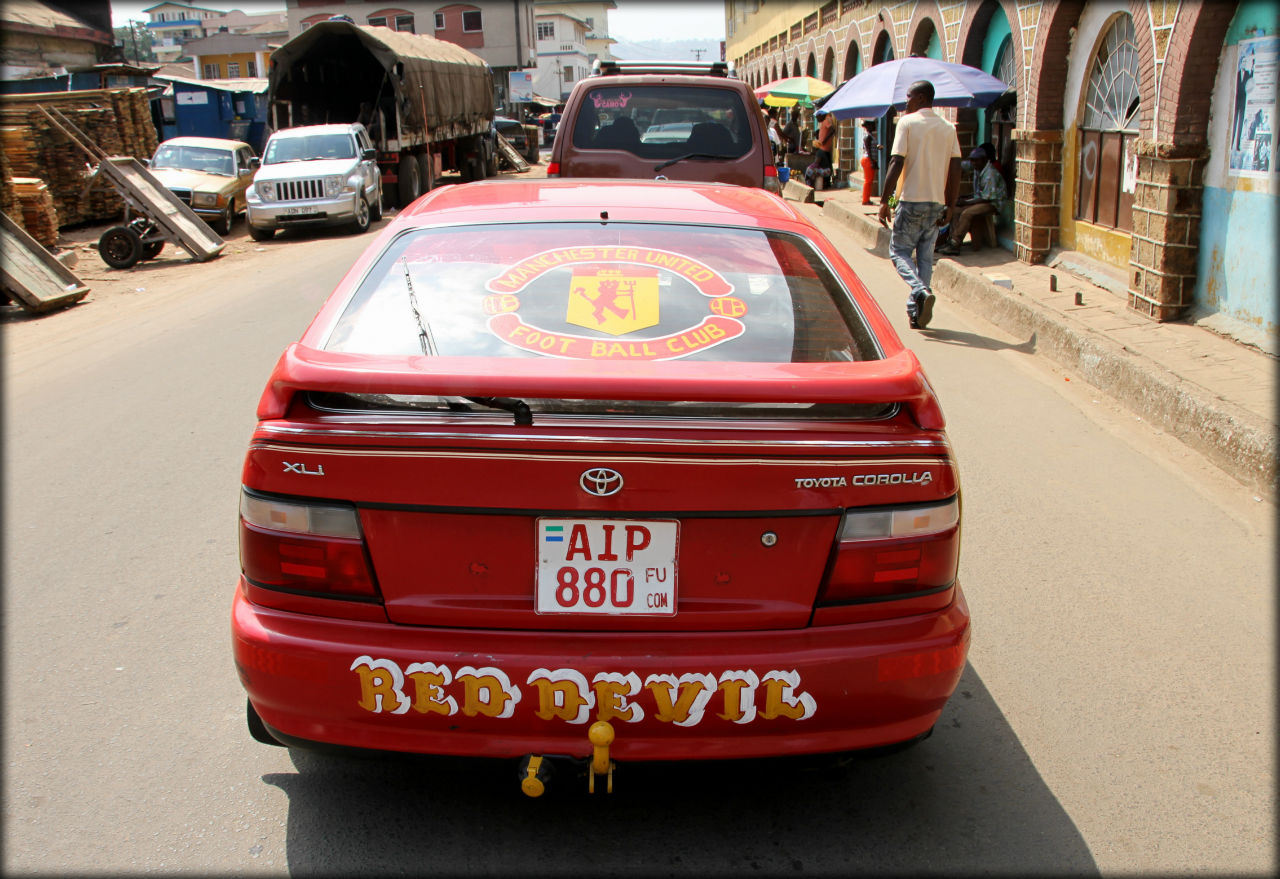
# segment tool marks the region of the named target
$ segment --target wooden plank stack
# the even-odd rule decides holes
[[[12,178],[13,189],[18,201],[21,224],[28,234],[46,248],[53,248],[58,240],[59,221],[52,196],[46,184],[39,178]],[[17,215],[11,214],[11,218],[17,219]]]
[[[107,154],[150,158],[159,140],[152,121],[146,89],[132,88],[46,93],[0,95],[0,141],[9,167],[4,186],[11,189],[11,177],[37,178],[44,181],[51,195],[59,226],[113,219],[122,213],[123,200],[101,180],[86,192],[89,156],[55,129],[39,109],[40,105],[59,108]]]

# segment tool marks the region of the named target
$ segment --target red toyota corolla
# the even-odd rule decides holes
[[[255,738],[296,746],[322,744],[429,754],[521,758],[526,792],[537,793],[556,757],[576,760],[591,777],[627,761],[733,758],[845,751],[903,743],[927,736],[962,674],[970,620],[958,579],[960,482],[938,402],[920,366],[838,252],[796,209],[761,189],[654,181],[528,181],[445,186],[424,197],[388,226],[342,281],[300,341],[284,351],[263,395],[243,472],[240,529],[242,571],[233,606],[234,651]]]

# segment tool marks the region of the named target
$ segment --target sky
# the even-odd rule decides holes
[[[617,8],[609,12],[610,36],[620,41],[638,43],[673,39],[719,41],[725,37],[723,0],[615,0]],[[143,10],[162,1],[112,0],[113,25],[126,26],[129,20],[147,20]],[[217,9],[239,9],[247,13],[284,10],[284,3],[252,0],[209,0],[195,4]]]

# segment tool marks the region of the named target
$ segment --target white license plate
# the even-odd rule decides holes
[[[285,214],[290,216],[311,214],[315,212],[314,208],[306,206],[294,206],[285,209]]]
[[[541,519],[537,520],[537,545],[536,612],[542,614],[558,613],[624,615],[675,615],[676,594],[676,562],[678,546],[678,522],[672,520]]]

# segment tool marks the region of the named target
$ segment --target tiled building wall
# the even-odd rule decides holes
[[[889,40],[898,59],[922,50],[930,25],[937,30],[944,60],[972,64],[994,5],[1004,12],[1020,64],[1013,199],[1015,255],[1022,261],[1039,262],[1062,243],[1062,223],[1071,219],[1075,193],[1064,191],[1063,181],[1074,177],[1075,168],[1063,166],[1074,154],[1075,129],[1064,131],[1064,108],[1081,99],[1078,85],[1068,86],[1070,55],[1080,39],[1077,29],[1087,9],[1129,13],[1133,20],[1141,74],[1141,131],[1136,143],[1137,170],[1128,268],[1130,306],[1157,320],[1179,318],[1191,303],[1196,284],[1196,247],[1199,235],[1202,176],[1208,150],[1209,93],[1222,55],[1223,36],[1238,4],[1192,0],[944,0],[755,4],[756,13],[731,1],[728,15],[737,17],[727,51],[743,76],[768,81],[780,65],[789,76],[798,62],[803,71],[812,54],[821,73],[828,50],[835,53],[835,82],[844,81],[852,70],[850,52],[859,54],[862,69],[870,67],[883,40]],[[855,119],[840,124],[839,164],[843,172],[856,174],[861,131]],[[966,152],[976,138],[975,111],[942,111],[954,121]],[[816,13],[828,24],[807,33],[803,24]]]

